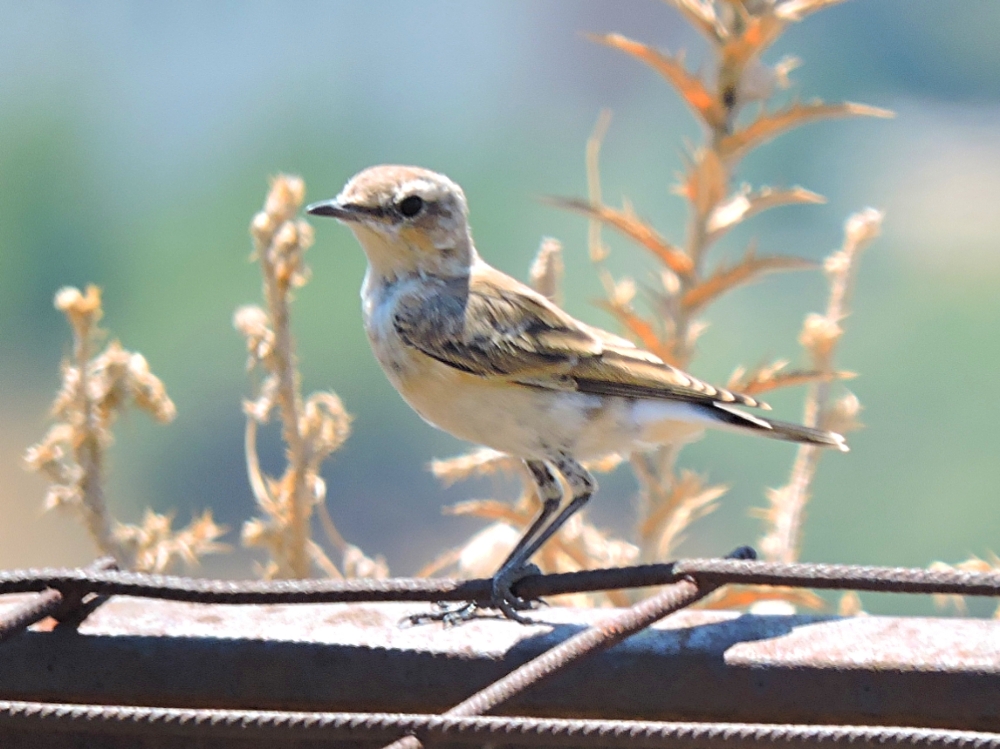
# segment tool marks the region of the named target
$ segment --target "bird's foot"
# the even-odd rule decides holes
[[[438,602],[433,611],[411,615],[403,621],[410,625],[424,624],[438,621],[447,626],[454,626],[474,618],[478,618],[490,609],[497,610],[506,618],[525,624],[535,623],[517,612],[535,609],[541,601],[526,600],[516,595],[512,589],[517,582],[526,577],[540,573],[540,569],[534,564],[527,564],[519,567],[501,568],[492,579],[492,594],[489,601],[473,601],[461,603]]]
[[[524,599],[514,593],[512,588],[519,581],[528,576],[540,574],[540,570],[535,564],[523,564],[519,566],[504,566],[494,576],[492,582],[492,598],[490,602],[491,607],[499,609],[505,617],[523,624],[535,623],[517,612],[535,609],[540,601]]]
[[[480,604],[476,602],[436,602],[433,610],[428,612],[413,614],[405,618],[402,623],[411,626],[436,622],[440,622],[445,626],[454,626],[476,617],[481,608]]]

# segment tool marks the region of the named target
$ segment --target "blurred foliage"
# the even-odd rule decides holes
[[[246,223],[270,177],[282,170],[303,175],[315,200],[334,195],[350,174],[379,162],[417,163],[448,174],[467,189],[479,248],[498,267],[522,278],[542,235],[558,236],[565,244],[567,309],[608,327],[613,320],[589,303],[601,290],[586,258],[586,223],[538,202],[539,194],[577,194],[584,177],[579,151],[601,106],[615,109],[615,127],[604,146],[603,194],[617,206],[623,197],[657,196],[635,210],[659,227],[682,227],[685,207],[656,193],[683,167],[677,143],[696,134],[682,103],[662,96],[658,77],[587,42],[579,32],[618,32],[673,49],[697,46],[674,12],[656,0],[507,3],[383,2],[364,3],[100,5],[0,3],[0,362],[0,500],[14,519],[0,537],[0,566],[88,562],[90,551],[74,530],[31,519],[45,488],[19,468],[21,451],[39,434],[65,351],[63,322],[50,303],[59,286],[98,283],[117,335],[144,354],[177,403],[179,417],[168,429],[125,418],[109,470],[115,517],[138,522],[145,506],[184,517],[205,506],[232,528],[254,512],[242,456],[243,344],[230,328],[233,307],[258,299],[259,277],[249,263]],[[991,218],[1000,168],[999,5],[927,0],[851,0],[791,30],[767,57],[809,50],[796,86],[829,100],[848,98],[894,109],[898,119],[821,124],[788,136],[750,156],[742,174],[750,183],[803,184],[829,197],[829,204],[767,215],[733,233],[732,247],[767,236],[766,252],[822,258],[838,244],[842,217],[862,203],[887,209],[884,237],[867,261],[853,300],[858,319],[839,356],[843,366],[863,374],[851,384],[865,405],[866,430],[853,437],[850,457],[824,465],[810,509],[803,559],[919,565],[997,550],[995,435],[1000,403],[991,393],[1000,355],[997,339],[1000,223]],[[296,300],[296,329],[306,391],[334,388],[355,417],[353,437],[323,470],[331,510],[344,534],[402,574],[470,535],[474,521],[440,517],[440,507],[479,494],[467,486],[441,491],[425,464],[464,448],[420,422],[385,382],[364,341],[357,296],[365,262],[346,231],[322,226],[311,254],[313,281]],[[823,282],[775,277],[765,287],[736,293],[713,307],[695,375],[724,382],[733,361],[794,357],[798,322],[823,294]],[[718,434],[688,449],[689,466],[736,488],[681,552],[713,554],[757,537],[757,524],[745,514],[787,468],[793,449]],[[621,471],[606,479],[589,517],[600,527],[624,531],[636,486]],[[642,278],[653,266],[632,252],[612,252],[613,272]],[[280,436],[266,431],[260,437],[262,469],[280,471]],[[250,560],[235,554],[204,565],[207,573],[247,574]],[[869,610],[930,611],[928,603],[911,599],[869,606]],[[796,395],[769,398],[777,414],[791,417],[799,409]]]

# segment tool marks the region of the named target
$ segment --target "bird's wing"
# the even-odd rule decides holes
[[[432,293],[412,294],[400,300],[393,319],[395,329],[406,344],[451,367],[486,378],[501,379],[541,388],[637,398],[676,399],[705,403],[732,402],[748,406],[763,405],[751,397],[716,388],[685,373],[622,338],[581,323],[526,286],[487,266],[477,266],[470,278],[444,282]]]

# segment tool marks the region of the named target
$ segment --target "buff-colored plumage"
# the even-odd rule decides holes
[[[467,220],[468,210],[462,188],[444,176],[417,167],[378,166],[355,175],[336,199],[309,206],[309,213],[336,217],[352,229],[368,257],[369,266],[362,290],[365,327],[375,355],[400,395],[427,421],[459,437],[523,458],[537,481],[547,508],[495,578],[494,603],[513,619],[525,604],[510,593],[510,584],[522,573],[528,558],[597,487],[578,461],[613,453],[626,453],[659,443],[688,441],[710,426],[847,450],[841,435],[757,417],[739,407],[768,407],[751,397],[714,387],[669,365],[625,339],[578,321],[537,292],[486,264],[476,252]],[[574,499],[548,526],[544,522],[558,509],[560,489],[552,470],[564,476]]]

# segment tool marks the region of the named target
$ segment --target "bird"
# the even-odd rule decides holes
[[[519,613],[535,606],[513,593],[515,582],[538,570],[529,559],[598,490],[596,481],[582,463],[589,459],[693,440],[707,427],[848,451],[841,434],[763,417],[748,410],[770,408],[755,398],[706,383],[619,336],[576,319],[540,293],[489,265],[478,253],[471,233],[467,200],[461,187],[443,174],[415,166],[381,165],[367,168],[350,179],[335,198],[306,206],[309,215],[333,217],[351,229],[369,262],[361,290],[364,327],[374,355],[397,392],[426,422],[459,438],[522,459],[537,488],[542,509],[492,578],[492,597],[485,605],[516,621],[531,621]],[[476,606],[474,601],[448,617],[465,619]]]

